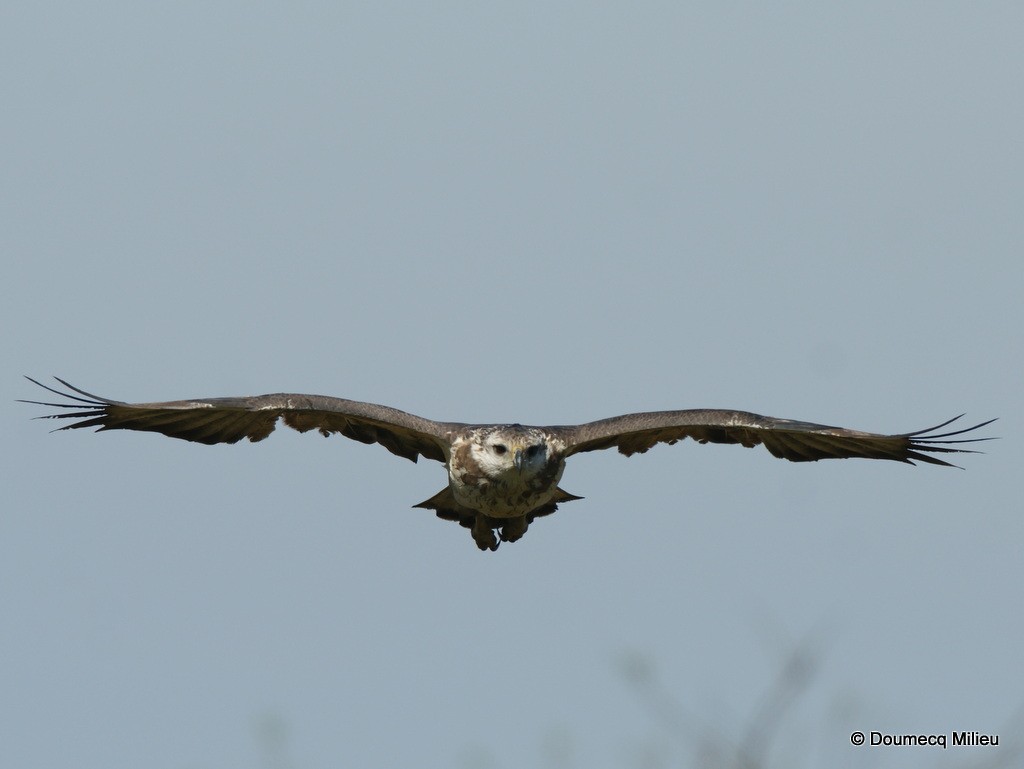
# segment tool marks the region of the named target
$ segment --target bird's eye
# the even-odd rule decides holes
[[[526,453],[527,457],[531,458],[536,456],[540,450],[540,446],[535,445],[527,448]]]
[[[508,450],[506,445],[502,444],[494,444],[492,448],[495,453],[499,455],[505,454]]]

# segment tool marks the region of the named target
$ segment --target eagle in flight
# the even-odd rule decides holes
[[[22,401],[69,410],[39,417],[79,419],[58,429],[87,428],[149,431],[203,444],[236,443],[245,437],[256,443],[271,434],[279,418],[299,432],[318,430],[324,437],[336,432],[362,443],[378,443],[394,454],[415,461],[421,456],[444,463],[448,472],[447,487],[415,507],[434,510],[438,517],[466,526],[480,550],[496,550],[500,541],[512,542],[521,538],[535,519],[555,512],[559,503],[581,499],[559,487],[566,459],[574,454],[613,447],[626,456],[645,452],[657,443],[673,444],[688,437],[700,443],[727,443],[753,447],[762,443],[773,456],[797,462],[857,457],[954,466],[931,454],[976,453],[957,446],[989,439],[963,436],[995,421],[991,420],[966,428],[937,433],[960,416],[928,429],[890,436],[733,410],[697,409],[626,414],[579,425],[531,426],[516,424],[473,424],[434,421],[385,406],[320,395],[280,394],[142,403],[125,403],[93,395],[56,378],[68,391],[61,391],[26,376],[32,382],[70,402]]]

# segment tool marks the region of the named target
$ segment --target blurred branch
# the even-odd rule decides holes
[[[785,716],[809,686],[816,672],[818,656],[809,642],[795,648],[784,663],[778,675],[755,709],[744,732],[737,738],[731,737],[714,724],[703,723],[673,695],[654,673],[654,667],[650,659],[641,653],[629,652],[620,657],[618,666],[621,673],[656,720],[687,749],[694,751],[699,766],[720,769],[764,769],[768,766],[773,739],[778,733]]]

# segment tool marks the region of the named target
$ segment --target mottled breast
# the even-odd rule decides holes
[[[564,468],[564,446],[558,438],[540,428],[517,425],[494,425],[467,429],[453,438],[449,470],[450,486],[456,499],[461,505],[493,517],[515,517],[524,515],[552,500]]]

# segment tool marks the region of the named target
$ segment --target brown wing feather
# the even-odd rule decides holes
[[[934,427],[909,433],[890,435],[877,434],[806,422],[768,417],[742,411],[697,409],[691,410],[629,414],[579,425],[550,428],[567,443],[566,455],[614,447],[624,454],[643,453],[658,443],[673,444],[685,438],[691,438],[701,443],[729,443],[752,447],[762,443],[774,456],[792,461],[815,461],[820,459],[857,457],[900,461],[913,464],[915,460],[945,466],[953,465],[926,453],[976,453],[950,445],[983,441],[991,438],[952,438],[978,429],[996,420],[991,420],[963,429],[942,433],[935,432],[959,418],[955,418]]]
[[[123,429],[158,432],[168,436],[206,444],[235,443],[245,438],[254,442],[264,439],[273,431],[279,418],[301,433],[316,429],[324,435],[337,433],[364,443],[379,443],[393,453],[415,461],[419,456],[444,462],[447,433],[462,425],[432,421],[386,406],[317,395],[277,394],[232,398],[215,398],[134,404],[117,401],[90,394],[54,377],[71,392],[60,391],[26,376],[35,384],[73,402],[46,403],[37,401],[25,402],[65,409],[70,411],[45,415],[41,418],[80,419],[59,429],[73,429],[95,427],[99,430]]]

